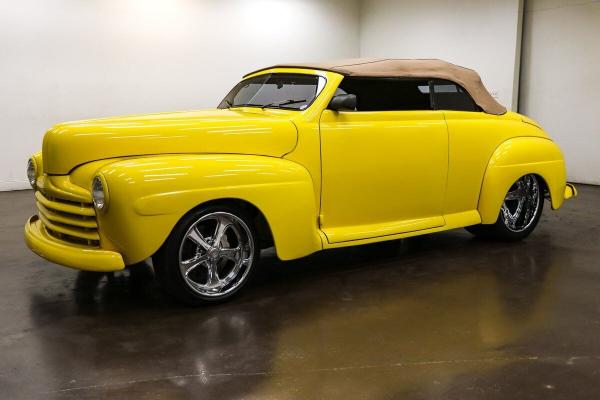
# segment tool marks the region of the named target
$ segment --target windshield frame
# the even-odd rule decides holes
[[[230,90],[217,107],[219,109],[233,109],[247,107],[265,109],[265,108],[272,109],[303,112],[309,109],[325,89],[328,83],[327,77],[324,75],[309,72],[305,73],[303,72],[265,71],[265,73],[250,76],[240,81]],[[302,109],[293,107],[289,107],[285,105],[267,104],[265,105],[253,104],[233,105],[230,98],[240,90],[238,88],[248,81],[261,77],[271,76],[274,75],[283,75],[292,76],[305,75],[317,77],[317,92],[310,102],[306,103],[306,107]]]

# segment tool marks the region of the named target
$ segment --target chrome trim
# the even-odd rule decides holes
[[[105,211],[108,207],[109,200],[108,187],[103,175],[97,175],[93,178],[91,188],[92,202],[95,208],[99,211]],[[103,197],[99,200],[97,193],[100,192]]]
[[[501,216],[506,227],[513,232],[522,232],[529,228],[540,211],[540,205],[543,199],[538,180],[535,175],[530,174],[522,177],[513,184],[505,197],[501,210]]]
[[[36,183],[38,175],[38,167],[36,162],[34,158],[32,157],[28,160],[27,165],[27,171],[28,181],[30,185],[34,190],[36,187]]]

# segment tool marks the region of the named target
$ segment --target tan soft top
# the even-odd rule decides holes
[[[347,76],[372,77],[405,77],[438,78],[452,81],[462,86],[471,96],[477,105],[481,107],[485,113],[500,115],[506,113],[506,108],[497,102],[489,93],[483,84],[478,73],[473,70],[444,61],[436,59],[353,59],[349,60],[315,63],[298,63],[282,64],[264,68],[247,75],[273,68],[302,68],[331,71]]]

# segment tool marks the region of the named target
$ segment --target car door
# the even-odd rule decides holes
[[[499,117],[482,112],[465,89],[453,82],[439,79],[434,79],[431,85],[433,91],[434,107],[444,113],[449,135],[449,167],[444,209],[444,213],[447,223],[454,216],[461,216],[461,224],[475,224],[481,221],[477,210],[481,186],[486,169],[493,153],[502,142],[512,135],[511,128],[505,130],[497,128]],[[471,218],[470,222],[464,218]]]
[[[426,229],[444,225],[443,206],[448,164],[448,133],[443,113],[431,109],[428,79],[370,78],[345,77],[337,92],[357,95],[357,109],[353,111],[341,111],[323,110],[320,123],[322,169],[322,180],[320,226],[330,243],[334,243],[373,238]]]

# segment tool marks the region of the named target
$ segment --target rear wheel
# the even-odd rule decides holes
[[[530,174],[518,179],[510,188],[506,195],[503,203],[496,223],[488,225],[477,225],[466,228],[468,231],[477,236],[496,239],[507,240],[519,240],[528,236],[535,228],[541,216],[544,203],[544,189],[541,181],[536,175]]]
[[[248,280],[260,252],[256,247],[257,235],[249,219],[243,212],[226,207],[212,206],[191,213],[184,217],[175,228],[163,246],[152,259],[159,282],[169,293],[180,300],[193,305],[222,301],[232,296],[241,289]]]

